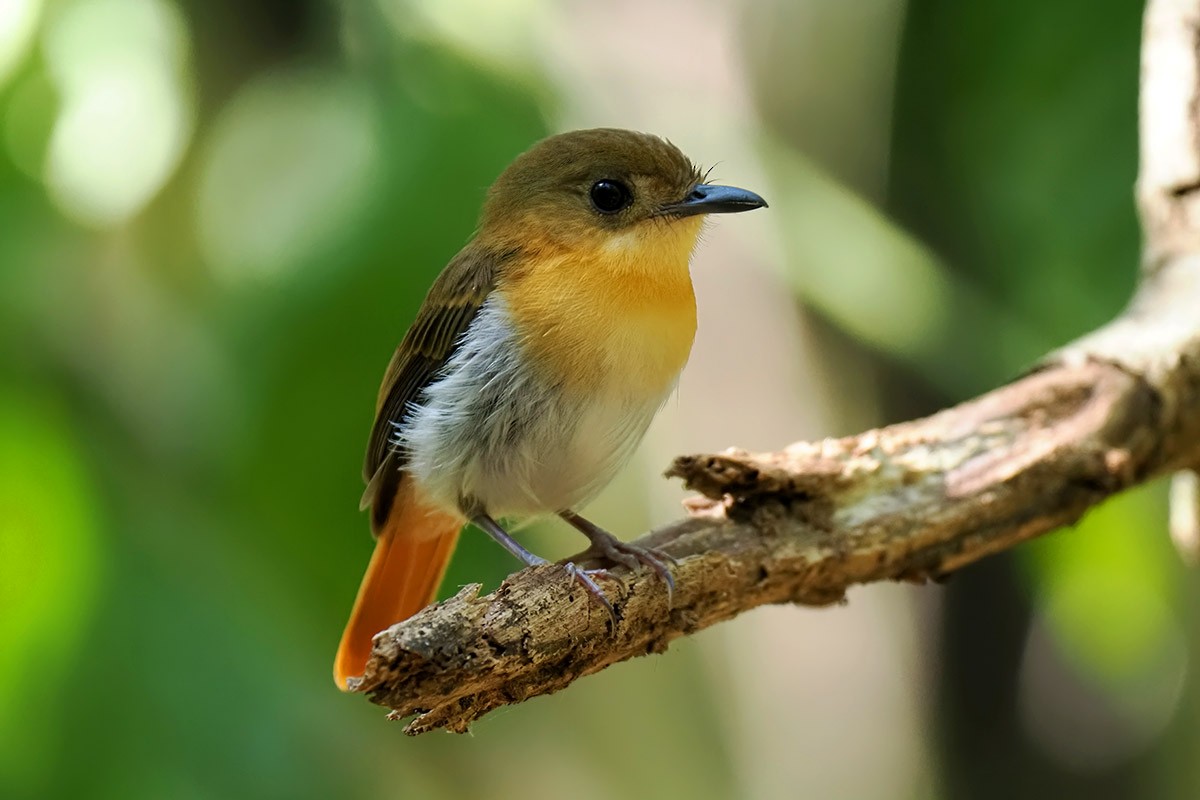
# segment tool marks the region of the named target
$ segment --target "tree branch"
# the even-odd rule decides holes
[[[438,728],[460,731],[491,709],[562,689],[576,679],[633,656],[664,651],[671,641],[766,603],[828,604],[840,601],[849,586],[878,580],[935,580],[971,562],[1078,519],[1085,511],[1113,494],[1162,474],[1200,466],[1200,0],[1150,0],[1143,39],[1140,174],[1137,193],[1146,238],[1141,287],[1119,319],[1048,357],[1032,375],[931,417],[839,439],[795,444],[778,453],[701,455],[678,458],[668,472],[704,496],[690,503],[691,516],[639,539],[676,557],[676,592],[669,607],[663,583],[651,572],[616,569],[605,585],[620,618],[615,631],[604,613],[555,565],[524,569],[483,598],[475,585],[380,634],[358,689],[400,718],[418,714],[405,730],[416,734]],[[1194,483],[1177,493],[1194,502]]]

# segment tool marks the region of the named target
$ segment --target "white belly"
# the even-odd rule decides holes
[[[479,312],[441,378],[428,387],[397,437],[397,444],[407,451],[409,472],[435,502],[447,509],[467,513],[483,511],[494,516],[552,513],[581,505],[608,483],[633,452],[668,393],[650,398],[631,392],[618,376],[600,381],[600,390],[581,394],[550,383],[523,365],[503,300],[493,294]]]

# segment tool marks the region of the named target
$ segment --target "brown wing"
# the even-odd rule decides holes
[[[367,487],[360,507],[372,506],[372,528],[377,534],[386,520],[405,466],[405,455],[393,445],[397,426],[402,426],[410,412],[410,406],[433,380],[455,351],[463,334],[494,287],[496,274],[512,254],[490,252],[469,245],[453,259],[434,282],[410,328],[391,359],[379,392],[375,418],[368,444],[363,472]]]

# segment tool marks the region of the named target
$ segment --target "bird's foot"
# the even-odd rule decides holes
[[[480,513],[472,517],[472,522],[483,530],[515,557],[528,566],[540,566],[550,562],[524,548],[497,522],[490,516],[484,513]],[[618,622],[618,618],[615,608],[591,576],[595,574],[607,575],[606,570],[588,570],[578,566],[573,560],[561,562],[570,578],[582,585],[586,592],[606,610],[612,622],[611,632],[615,634]]]
[[[648,566],[659,575],[666,585],[668,606],[671,605],[675,583],[669,565],[678,565],[677,559],[659,549],[646,547],[622,541],[593,523],[572,512],[566,512],[561,515],[563,519],[587,536],[591,544],[588,549],[572,560],[585,560],[591,558],[600,558],[634,569],[642,565]]]
[[[611,620],[613,633],[615,633],[618,622],[618,617],[614,606],[591,576],[593,574],[608,574],[603,570],[588,570],[580,567],[572,561],[565,561],[563,565],[568,575],[577,582],[582,585],[587,593],[606,610]]]

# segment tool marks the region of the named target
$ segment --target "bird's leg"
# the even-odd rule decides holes
[[[549,563],[547,560],[531,552],[518,543],[498,522],[488,515],[482,513],[472,517],[471,522],[486,533],[511,554],[527,566],[536,566]],[[572,561],[568,561],[563,564],[568,575],[580,583],[591,596],[604,607],[611,619],[614,632],[619,621],[613,606],[600,588],[591,577],[588,570],[582,569]]]
[[[591,545],[579,558],[599,556],[634,569],[643,564],[654,570],[666,584],[669,605],[670,605],[674,588],[674,580],[668,564],[677,564],[676,559],[664,552],[622,541],[593,523],[572,511],[568,510],[558,513],[561,518],[589,538]]]

